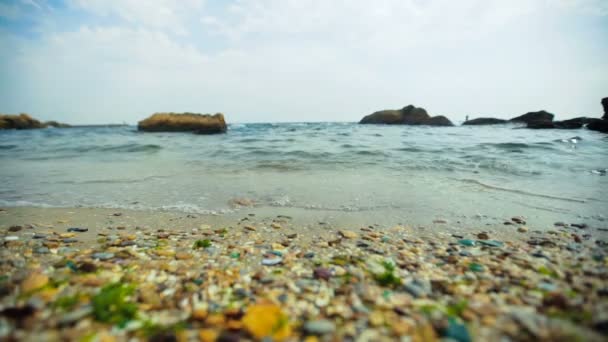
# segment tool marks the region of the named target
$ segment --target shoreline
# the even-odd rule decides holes
[[[352,339],[393,340],[408,336],[415,341],[433,341],[443,337],[459,341],[508,339],[517,340],[602,340],[608,332],[607,253],[606,232],[590,227],[559,226],[542,228],[513,218],[511,226],[460,226],[438,222],[425,225],[385,225],[338,223],[315,224],[275,207],[272,215],[259,208],[245,208],[232,216],[204,216],[173,212],[147,212],[86,208],[3,208],[0,212],[0,230],[3,241],[0,290],[0,337],[21,340],[89,340],[119,341],[135,338],[142,340],[260,340],[268,336],[276,340],[336,340]]]

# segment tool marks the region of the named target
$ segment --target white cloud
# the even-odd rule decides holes
[[[180,34],[186,34],[188,31],[186,24],[189,16],[199,12],[203,7],[204,3],[203,0],[181,0],[177,1],[173,0],[69,0],[70,4],[74,7],[82,9],[101,16],[116,15],[133,24],[159,29],[161,29]]]
[[[363,115],[380,108],[397,108],[410,103],[427,107],[431,113],[444,114],[456,119],[469,115],[509,116],[542,108],[555,111],[559,115],[591,115],[600,110],[597,101],[608,84],[608,64],[601,57],[608,51],[584,31],[564,34],[554,17],[573,10],[556,0],[420,1],[411,0],[345,1],[263,1],[239,0],[212,15],[198,2],[174,2],[155,0],[155,6],[132,0],[120,1],[73,0],[72,4],[98,15],[116,15],[123,19],[110,26],[85,26],[53,32],[44,31],[36,40],[0,37],[0,61],[12,84],[0,83],[0,103],[9,104],[13,109],[0,111],[26,111],[70,122],[133,122],[155,111],[226,112],[230,121],[357,120]],[[176,31],[190,35],[177,37]],[[210,38],[209,31],[218,35]]]

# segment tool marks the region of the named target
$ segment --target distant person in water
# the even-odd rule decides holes
[[[469,121],[469,116],[467,115],[465,119],[465,122]]]

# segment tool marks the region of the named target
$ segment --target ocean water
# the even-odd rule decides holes
[[[197,214],[227,215],[243,209],[235,208],[230,202],[237,197],[255,202],[255,209],[274,211],[285,209],[298,210],[312,217],[326,217],[356,215],[367,217],[370,221],[425,222],[438,218],[463,221],[485,218],[499,222],[514,215],[523,215],[543,224],[559,220],[586,220],[601,225],[608,214],[608,135],[585,130],[538,130],[518,129],[514,126],[442,127],[360,125],[353,123],[282,123],[278,124],[231,124],[227,134],[204,136],[185,133],[140,133],[133,126],[30,130],[26,131],[0,131],[0,206],[75,207],[91,207],[164,210],[174,210]]]

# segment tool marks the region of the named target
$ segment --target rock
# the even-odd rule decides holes
[[[519,227],[517,230],[517,231],[521,233],[524,233],[528,232],[528,228],[524,226]]]
[[[39,247],[35,249],[34,248],[34,253],[41,254],[46,254],[50,253],[50,252],[49,248],[42,246],[43,247]]]
[[[464,122],[463,125],[487,125],[504,124],[508,122],[507,120],[494,118],[477,118],[475,119],[469,120]]]
[[[520,217],[512,217],[511,220],[516,223],[519,224],[526,224],[526,220],[525,222],[524,218]]]
[[[527,128],[536,129],[577,129],[581,128],[585,125],[597,120],[597,119],[588,118],[584,117],[579,117],[571,119],[560,121],[536,121],[527,123]]]
[[[313,275],[315,279],[319,279],[328,280],[332,277],[332,273],[329,269],[321,267],[317,267],[313,272]]]
[[[478,234],[477,233],[477,238],[481,240],[487,240],[489,239],[489,235],[487,233],[483,232]]]
[[[36,290],[40,289],[46,285],[49,281],[48,276],[38,273],[33,273],[23,280],[20,287],[22,293],[29,293]]]
[[[585,229],[589,226],[587,224],[583,223],[572,223],[571,226],[579,229]]]
[[[464,246],[468,246],[470,247],[475,246],[475,242],[474,240],[466,239],[462,239],[458,241],[459,244]]]
[[[594,120],[587,125],[586,128],[590,130],[597,131],[604,133],[608,133],[608,119],[604,118],[605,119],[598,119]],[[605,114],[604,117],[606,116]]]
[[[262,265],[269,266],[273,266],[281,264],[283,261],[284,260],[280,257],[277,257],[273,258],[264,258],[262,261]]]
[[[115,255],[114,253],[104,252],[96,252],[98,253],[93,253],[91,256],[93,259],[106,260],[112,259]]]
[[[358,237],[358,234],[355,232],[347,230],[340,230],[339,233],[343,238],[350,239],[354,239]]]
[[[439,116],[435,116],[430,118],[425,124],[425,125],[434,126],[454,126],[453,123],[446,117],[441,115]]]
[[[19,129],[17,130],[26,129],[37,129],[46,127],[40,121],[33,118],[27,114],[23,113],[17,115],[8,115],[0,114],[0,129]]]
[[[603,107],[604,114],[602,118],[604,119],[608,119],[608,97],[601,99],[601,103]]]
[[[468,331],[466,325],[459,323],[455,318],[450,318],[448,325],[443,334],[444,337],[450,340],[461,342],[468,342],[472,341],[472,338]]]
[[[209,134],[226,133],[227,127],[223,114],[219,113],[213,115],[205,114],[185,113],[181,114],[175,113],[156,113],[146,119],[138,122],[138,130],[149,132],[193,132],[199,134]]]
[[[421,125],[444,126],[453,126],[452,122],[444,116],[431,117],[424,108],[419,108],[412,105],[409,105],[399,110],[386,110],[378,111],[364,117],[359,123],[362,124],[378,124],[401,125]]]
[[[503,242],[495,240],[478,240],[479,243],[485,246],[490,247],[501,247],[505,244]]]
[[[413,296],[417,298],[428,296],[432,294],[432,287],[430,281],[418,279],[414,279],[414,280],[407,282],[403,287],[404,290],[409,293]]]
[[[15,241],[19,240],[19,237],[17,236],[8,236],[4,237],[4,240],[7,241]]]
[[[63,123],[60,123],[56,121],[48,121],[43,124],[46,127],[63,128],[67,128],[72,127],[71,125]]]
[[[554,114],[542,110],[535,112],[529,112],[525,114],[516,117],[509,120],[509,122],[513,122],[524,123],[528,124],[536,122],[553,122]]]
[[[23,227],[21,226],[13,226],[9,227],[8,231],[12,232],[16,232],[22,230]]]
[[[88,228],[72,227],[73,228],[68,228],[67,231],[70,232],[79,232],[79,233],[83,232],[87,232],[88,230]]]
[[[313,321],[308,321],[304,324],[303,329],[307,334],[316,335],[324,335],[332,333],[335,331],[335,325],[332,321],[326,320],[317,320]]]

